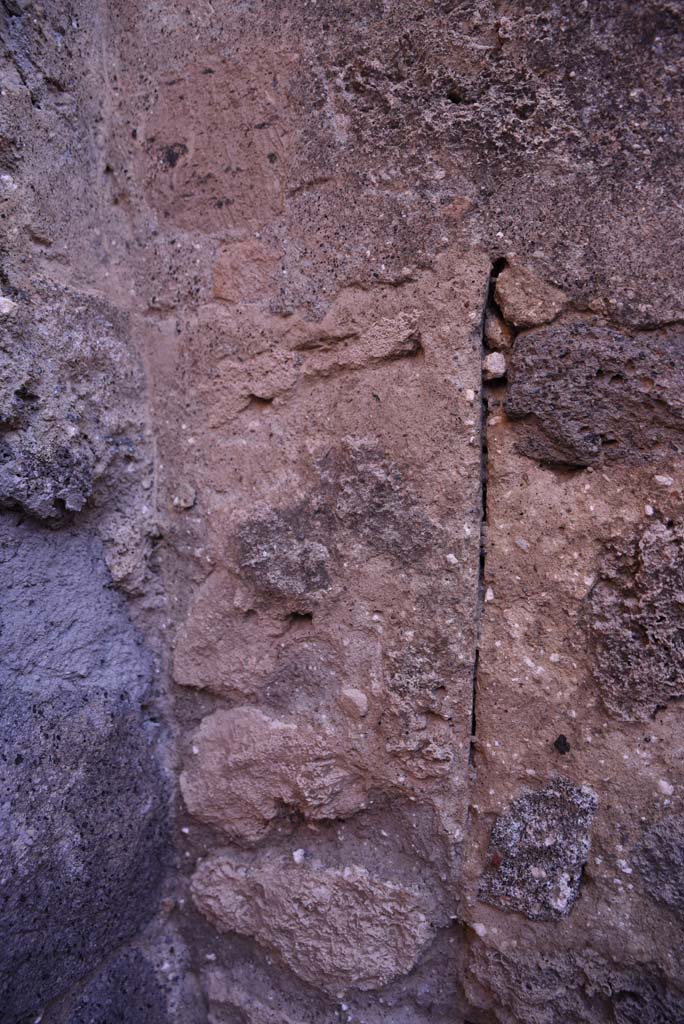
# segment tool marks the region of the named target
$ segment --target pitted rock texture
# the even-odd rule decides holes
[[[79,987],[72,990],[67,997],[50,1008],[42,1017],[46,1024],[206,1024],[206,1012],[191,967],[188,950],[183,938],[163,914],[152,922],[126,947],[117,951]]]
[[[284,511],[273,510],[242,525],[238,532],[239,552],[238,560],[243,573],[259,588],[287,598],[313,597],[317,592],[327,590],[330,585],[328,566],[330,555],[327,546],[317,539],[316,528],[305,507],[295,507]]]
[[[162,677],[174,646],[177,759],[193,792],[178,808],[178,870],[169,912],[191,941],[212,1024],[453,1024],[478,1018],[528,1024],[567,1017],[610,1022],[679,1018],[682,951],[672,908],[648,895],[630,851],[655,820],[681,814],[677,701],[669,700],[648,723],[609,717],[591,677],[582,605],[595,582],[606,540],[641,534],[652,509],[663,522],[682,522],[679,383],[681,188],[675,141],[681,120],[682,13],[668,0],[504,4],[488,0],[369,0],[210,2],[171,0],[8,0],[0,5],[2,124],[0,128],[0,314],[11,331],[39,323],[31,380],[8,378],[4,504],[102,538],[113,578],[130,592],[159,649]],[[507,814],[526,786],[543,787],[561,764],[577,789],[586,781],[600,796],[582,894],[567,919],[529,919],[476,899],[492,821]],[[186,889],[198,866],[225,860],[247,937],[194,911]],[[52,356],[67,349],[83,305],[85,331],[117,356],[109,394],[84,343],[74,365],[52,367]],[[516,361],[532,335],[582,337],[562,369],[537,354],[516,378]],[[114,969],[113,1013],[128,989],[131,1018],[139,1009],[135,965],[128,955]],[[513,390],[530,385],[514,424],[498,405],[507,369]],[[481,402],[482,320],[497,374]],[[128,827],[146,813],[135,784],[119,814]],[[457,987],[477,975],[481,983],[467,1004]],[[597,470],[580,474],[545,470],[538,462]],[[295,921],[297,883],[310,901]],[[654,497],[653,473],[674,482]],[[484,305],[490,290],[509,322]],[[188,1013],[169,1008],[172,1024],[188,1024]],[[69,389],[84,374],[82,406]],[[327,886],[334,915],[317,903]],[[79,663],[79,636],[64,628]]]
[[[259,588],[284,598],[312,600],[330,588],[331,549],[346,551],[350,545],[362,544],[372,551],[384,553],[404,564],[420,559],[439,539],[439,535],[417,499],[405,485],[399,468],[376,446],[363,439],[349,438],[318,461],[315,468],[321,482],[304,503],[281,510],[271,510],[242,524],[238,531],[238,564],[244,575]]]
[[[429,1024],[435,1020],[452,1022],[463,1019],[466,1012],[462,991],[463,947],[459,929],[455,927],[438,933],[433,943],[425,949],[418,962],[408,975],[399,977],[381,990],[381,995],[373,991],[348,991],[341,999],[338,993],[330,997],[299,981],[291,972],[277,967],[272,958],[268,964],[260,963],[249,946],[235,955],[228,968],[209,967],[202,975],[209,1008],[209,1024],[233,1024],[237,1020],[257,1024],[338,1024],[341,1020],[348,1024],[387,1024],[388,1019],[394,1024]]]
[[[506,812],[499,817],[492,830],[488,854],[488,864],[478,890],[479,898],[507,910],[521,913],[533,920],[559,919],[569,914],[580,893],[580,882],[590,847],[590,828],[597,805],[596,795],[587,787],[581,788],[559,777],[541,790],[528,792],[517,798]]]
[[[200,865],[192,881],[193,898],[198,908],[221,930],[248,935],[276,951],[283,961],[300,977],[336,995],[352,987],[362,990],[378,989],[400,974],[407,973],[415,964],[422,949],[433,933],[423,909],[420,891],[373,878],[365,869],[351,865],[342,870],[283,864],[256,859],[246,866],[218,854]]]
[[[684,990],[669,988],[665,979],[647,962],[636,968],[626,969],[618,963],[610,962],[589,946],[578,952],[567,953],[529,948],[506,954],[477,943],[477,956],[472,957],[466,977],[466,990],[474,1004],[493,1013],[493,1019],[502,1024],[524,1021],[528,1024],[607,1024],[678,1024],[684,1010]]]
[[[681,619],[684,596],[684,527],[680,523],[656,521],[628,540],[611,543],[602,558],[597,580],[586,599],[585,618],[594,660],[593,679],[607,708],[618,718],[635,721],[646,721],[669,702],[684,695],[684,638],[682,634]]]
[[[165,787],[157,758],[156,727],[151,723],[145,727],[141,708],[152,701],[152,660],[128,619],[123,600],[113,591],[99,540],[71,531],[44,531],[6,512],[0,522],[0,574],[3,595],[0,640],[0,682],[3,814],[1,869],[3,894],[0,912],[4,942],[0,968],[3,1013],[10,1022],[38,1012],[137,931],[155,910],[163,867]]]
[[[509,417],[522,420],[519,445],[524,454],[539,461],[580,467],[622,461],[642,463],[674,458],[684,453],[684,335],[679,325],[630,335],[601,324],[581,321],[534,329],[517,337],[509,361],[509,392],[504,406]]]
[[[366,442],[351,439],[344,445],[323,457],[317,467],[321,479],[322,499],[330,507],[333,520],[349,532],[346,543],[363,543],[372,551],[381,552],[393,557],[401,564],[409,564],[418,559],[439,542],[438,530],[430,521],[419,501],[404,482],[399,466],[391,461],[381,449]]]
[[[128,327],[125,316],[102,300],[43,283],[30,297],[23,297],[11,319],[0,321],[0,375],[4,398],[0,414],[0,506],[18,508],[38,518],[59,520],[70,512],[79,512],[91,497],[96,479],[104,474],[111,463],[131,463],[142,443],[137,391],[142,385],[142,370],[127,344]]]
[[[633,850],[633,857],[639,877],[651,897],[680,913],[684,910],[684,815],[673,815],[664,818],[648,827]]]
[[[117,265],[116,255],[125,251],[127,227],[114,199],[104,149],[109,129],[108,60],[100,41],[106,36],[107,6],[57,0],[46,6],[11,2],[0,7],[0,34],[5,45],[0,60],[0,79],[3,101],[0,116],[0,205],[4,231],[0,253],[0,507],[19,510],[54,525],[81,521],[104,541],[106,561],[116,583],[136,595],[151,585],[147,571],[154,529],[152,448],[147,419],[147,384],[131,295],[130,262]]]
[[[137,949],[120,953],[104,970],[89,983],[66,1018],[65,1024],[168,1024],[166,1000],[155,971],[143,953]]]

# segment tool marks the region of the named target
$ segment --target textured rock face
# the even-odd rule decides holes
[[[225,831],[232,838],[253,843],[265,835],[273,821],[284,813],[295,811],[310,820],[346,817],[365,806],[370,783],[364,786],[360,766],[355,769],[350,757],[345,765],[344,748],[336,755],[335,748],[340,739],[331,731],[326,734],[316,729],[267,715],[255,708],[244,707],[231,711],[219,711],[204,720],[195,738],[196,757],[181,777],[181,788],[188,808],[200,819]]]
[[[570,1020],[583,1024],[601,1024],[607,1020],[619,1024],[635,1024],[642,1021],[648,1024],[673,1024],[680,1019],[684,1003],[684,993],[679,989],[671,989],[657,973],[638,974],[606,961],[591,951],[569,954],[531,951],[526,955],[505,955],[482,949],[474,962],[473,996],[479,987],[477,1001],[491,988],[500,993],[505,1004],[495,1018],[504,1022],[526,1020],[533,1024],[558,1024]]]
[[[653,609],[675,609],[677,581],[680,289],[674,273],[676,186],[666,158],[677,117],[673,83],[678,17],[659,3],[595,9],[568,3],[503,9],[480,3],[164,5],[130,3],[112,12],[110,41],[118,61],[117,119],[108,150],[114,186],[134,211],[132,237],[154,387],[154,422],[160,462],[158,501],[165,534],[164,581],[171,595],[182,770],[181,850],[195,905],[180,914],[199,961],[211,1021],[526,1021],[573,1017],[601,1020],[674,1013],[680,937],[669,906],[651,900],[632,853],[647,827],[677,809],[676,637]],[[406,924],[389,892],[413,892],[428,930],[368,988],[360,964],[375,965],[380,931],[323,920],[312,878],[332,894],[346,871],[364,883],[383,929]],[[652,565],[669,566],[658,590],[650,566],[617,577],[614,616],[597,607],[613,546],[636,543],[658,520],[672,537],[654,543]],[[555,973],[531,1001],[525,989],[552,955]],[[638,649],[637,622],[643,620],[662,646]],[[487,459],[486,532],[482,531],[482,458]],[[630,709],[628,719],[607,706],[612,692]],[[483,354],[490,390],[480,404]]]
[[[683,474],[682,419],[681,177],[675,141],[681,120],[682,14],[675,3],[494,3],[489,0],[251,0],[250,4],[164,0],[0,1],[0,219],[0,454],[3,782],[3,1014],[11,1024],[419,1024],[675,1024],[683,1019],[681,653]],[[171,856],[165,838],[165,763],[178,777]]]
[[[595,666],[593,677],[609,710],[620,718],[646,721],[670,701],[684,695],[684,650],[681,631],[681,611],[684,598],[684,532],[681,524],[656,520],[628,542],[611,546],[598,570],[598,578],[587,599],[587,626],[590,640],[595,646]]]
[[[109,967],[86,988],[68,1017],[68,1024],[92,1024],[96,1021],[120,1022],[128,1024],[163,1024],[167,1020],[166,1003],[153,969],[140,952],[136,951],[120,954]]]
[[[155,754],[155,725],[141,725],[140,708],[151,701],[152,661],[130,624],[121,598],[113,592],[99,542],[71,531],[47,533],[6,513],[0,526],[0,577],[3,595],[0,642],[3,823],[1,844],[2,880],[2,1006],[8,1020],[19,1020],[51,1001],[135,933],[155,909],[163,865],[164,786]]]
[[[40,519],[56,519],[81,510],[92,496],[96,479],[105,473],[122,448],[129,464],[136,456],[136,448],[141,445],[139,412],[136,408],[136,392],[143,384],[140,367],[128,349],[126,317],[103,301],[52,285],[46,285],[19,303],[3,326],[1,376],[4,405],[0,413],[2,460],[0,472],[0,502],[4,507],[18,508]]]
[[[102,148],[107,132],[107,100],[102,43],[106,20],[104,6],[62,2],[39,4],[21,1],[0,4],[0,220],[0,560],[0,917],[3,939],[0,955],[0,1019],[8,1024],[36,1021],[63,1024],[74,1005],[74,1023],[144,1020],[148,985],[135,979],[134,958],[125,948],[157,912],[163,876],[169,865],[167,814],[170,786],[163,767],[158,661],[151,652],[156,587],[148,566],[153,531],[152,452],[147,421],[147,384],[127,290],[109,256],[125,246],[106,194],[107,175]],[[98,979],[111,966],[109,995]],[[123,595],[139,595],[139,605],[127,605]]]
[[[666,817],[647,828],[635,847],[633,853],[638,875],[652,898],[678,911],[684,908],[684,819],[680,815]]]
[[[579,894],[581,874],[588,857],[590,829],[597,802],[594,794],[587,786],[583,789],[573,786],[564,779],[558,779],[539,791],[524,794],[515,800],[508,811],[500,816],[493,828],[490,839],[489,863],[478,890],[479,898],[507,910],[519,912],[533,920],[556,919],[567,915]]]
[[[528,332],[517,339],[510,362],[510,387],[506,402],[506,413],[514,419],[523,418],[520,446],[524,453],[544,463],[588,466],[616,461],[651,462],[681,456],[684,416],[681,385],[684,378],[684,348],[681,328],[675,327],[627,335],[600,324],[572,323]],[[557,310],[553,304],[544,307],[550,320]]]
[[[220,930],[252,936],[267,947],[271,947],[299,977],[334,994],[342,994],[351,987],[364,990],[381,988],[398,975],[409,972],[432,933],[429,922],[421,907],[421,892],[371,877],[365,869],[354,866],[338,870],[257,861],[246,867],[220,856],[201,864],[193,879],[192,890],[196,905]]]

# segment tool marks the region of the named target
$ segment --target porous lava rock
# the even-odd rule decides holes
[[[0,379],[3,395],[0,411],[0,507],[20,509],[39,519],[59,521],[82,510],[91,497],[97,480],[109,471],[115,478],[121,475],[120,465],[138,461],[145,455],[137,391],[143,386],[142,366],[130,349],[127,316],[103,299],[41,281],[30,296],[23,297],[11,319],[0,322]]]
[[[239,550],[238,563],[246,578],[254,582],[257,588],[283,597],[298,598],[312,598],[330,587],[328,567],[330,551],[312,530],[311,518],[305,506],[298,506],[284,510],[271,510],[241,525],[238,534]]]
[[[489,0],[250,0],[249,4],[169,0],[5,0],[0,5],[0,345],[0,505],[25,517],[51,580],[54,539],[35,520],[96,545],[155,651],[160,689],[174,653],[169,763],[185,773],[162,931],[186,936],[207,997],[198,1019],[217,1024],[410,1024],[680,1021],[682,942],[672,906],[651,896],[636,847],[658,821],[681,815],[680,712],[670,672],[677,646],[665,623],[661,664],[637,652],[641,598],[619,579],[618,632],[636,672],[637,704],[593,674],[602,640],[590,632],[592,588],[605,586],[605,543],[627,547],[656,521],[675,532],[682,519],[681,380],[681,101],[682,15],[670,0],[504,4]],[[136,950],[160,982],[177,969],[173,955],[155,961],[140,929],[157,855],[145,840],[140,870],[116,875],[119,911],[103,895],[73,940],[63,932],[121,861],[117,822],[133,860],[139,830],[155,816],[153,742],[159,711],[149,686],[131,687],[86,658],[98,595],[83,608],[63,587],[83,626],[25,602],[16,649],[34,628],[55,638],[55,661],[75,666],[66,683],[12,660],[8,740],[21,739],[29,711],[68,707],[49,736],[60,757],[39,799],[46,812],[71,794],[96,809],[99,875],[88,875],[61,831],[47,843],[74,886],[54,925],[30,918],[20,940],[34,957],[37,999],[60,972],[70,991],[19,1016],[61,1024],[67,1006],[91,1018],[161,1012]],[[544,815],[568,843],[526,850],[559,884],[527,889],[523,855],[508,854],[512,907],[477,899],[478,882],[505,859],[489,846],[491,823],[513,812],[533,830]],[[556,904],[570,906],[591,814],[585,784],[600,796],[581,896],[561,921]],[[666,556],[663,604],[669,622],[677,576]],[[200,914],[187,892],[212,868]],[[27,993],[15,926],[7,947]],[[168,1004],[169,1024],[194,1024],[191,1012]],[[500,372],[482,385],[487,345]],[[71,701],[94,680],[87,712]],[[560,765],[571,780],[564,795],[552,779]]]
[[[0,687],[1,775],[4,807],[1,852],[2,897],[0,919],[5,938],[0,970],[3,1012],[9,1022],[35,1015],[138,930],[155,910],[164,863],[165,827],[165,785],[158,760],[155,725],[144,723],[140,707],[152,703],[152,658],[131,624],[121,597],[113,590],[99,540],[74,531],[47,531],[5,512],[0,522],[0,577],[3,590]]]
[[[669,988],[665,978],[648,963],[627,969],[618,963],[607,960],[590,945],[577,952],[560,952],[551,948],[538,950],[528,947],[505,954],[477,942],[477,956],[473,957],[466,981],[466,989],[475,1003],[492,1011],[496,1021],[505,1024],[520,1020],[530,1024],[566,1024],[570,1020],[579,1024],[605,1024],[609,1021],[619,1024],[677,1024],[684,1009],[684,992],[678,988]]]
[[[680,913],[684,910],[684,815],[669,815],[647,827],[633,850],[633,858],[642,882],[651,897]]]
[[[684,640],[682,636],[681,617],[684,598],[684,527],[678,522],[655,520],[631,538],[609,544],[603,554],[597,580],[586,599],[585,617],[593,658],[593,679],[609,712],[621,719],[647,721],[660,708],[684,694]]]
[[[514,800],[508,810],[498,818],[492,830],[488,854],[488,863],[478,890],[479,898],[507,910],[521,913],[533,920],[559,919],[568,915],[579,895],[582,872],[590,850],[590,827],[597,805],[596,795],[587,787],[579,787],[562,778],[557,778],[542,789],[525,793]]]
[[[684,453],[684,339],[680,325],[629,334],[603,324],[578,321],[530,330],[518,336],[508,361],[509,389],[504,407],[509,417],[521,421],[519,447],[528,456],[543,462],[582,467],[618,461],[640,463],[675,457]]]
[[[66,1018],[65,1024],[168,1024],[167,1002],[154,967],[138,948],[121,952],[100,972],[89,982]]]

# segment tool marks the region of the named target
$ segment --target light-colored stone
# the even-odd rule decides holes
[[[489,310],[485,316],[484,335],[487,346],[491,349],[497,351],[506,351],[510,349],[513,343],[513,333],[510,327],[495,310]]]
[[[506,359],[503,353],[498,351],[489,353],[483,360],[483,376],[485,380],[494,380],[502,378],[506,375]]]
[[[192,880],[192,897],[198,909],[220,931],[247,935],[273,951],[301,978],[336,995],[352,987],[365,991],[380,988],[398,975],[409,971],[433,933],[422,907],[421,891],[377,879],[355,864],[342,869],[310,868],[280,864],[276,858],[260,857],[246,866],[226,855],[216,855],[201,863]]]
[[[567,297],[563,292],[540,279],[533,271],[516,261],[512,261],[499,274],[495,289],[495,299],[505,320],[517,328],[527,328],[546,323],[554,319],[566,305]]]
[[[340,704],[343,709],[354,717],[359,718],[365,717],[368,712],[368,699],[366,694],[362,691],[355,688],[346,688],[341,691],[340,698]]]
[[[283,807],[295,810],[312,820],[347,816],[364,806],[368,789],[363,777],[345,759],[341,742],[328,730],[318,730],[305,723],[273,717],[254,707],[217,711],[202,722],[195,738],[197,753],[181,776],[181,790],[189,810],[202,820],[219,828],[232,838],[253,843],[262,838]]]
[[[0,318],[12,316],[16,310],[17,304],[12,300],[5,296],[0,296]]]

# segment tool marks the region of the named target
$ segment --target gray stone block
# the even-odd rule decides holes
[[[156,725],[146,720],[151,698],[152,662],[129,621],[123,600],[112,588],[98,540],[70,531],[49,531],[5,515],[0,520],[0,783],[0,927],[4,943],[0,958],[0,1020],[14,1023],[33,1018],[44,1006],[98,966],[104,956],[132,936],[154,911],[161,876],[165,807],[164,784],[155,749]]]

